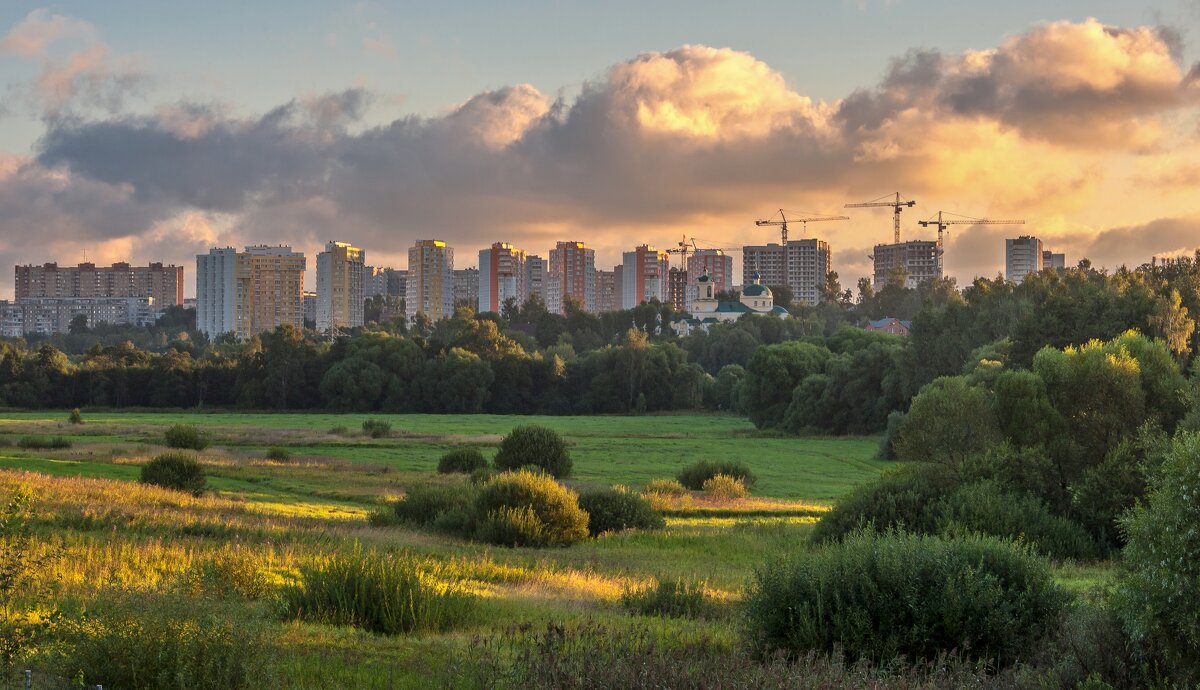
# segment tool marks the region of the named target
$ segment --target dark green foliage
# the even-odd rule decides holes
[[[493,478],[497,474],[496,471],[489,466],[484,466],[486,467],[478,468],[470,473],[470,481],[474,484],[478,484],[486,482]]]
[[[593,537],[605,532],[614,532],[629,529],[662,529],[665,525],[664,518],[652,508],[651,504],[644,498],[623,488],[604,488],[584,491],[579,496],[579,506],[589,515],[588,524],[588,531]]]
[[[39,450],[48,449],[66,449],[72,447],[71,441],[63,437],[54,437],[22,436],[17,443],[18,447],[25,449],[35,449]]]
[[[937,517],[931,507],[956,486],[956,478],[939,465],[915,464],[884,475],[875,483],[861,485],[839,500],[833,509],[824,515],[814,528],[812,538],[817,542],[837,540],[870,525],[881,531],[897,527],[919,533],[932,533],[938,528]]]
[[[698,491],[703,490],[704,482],[718,475],[730,476],[742,480],[747,488],[752,487],[757,479],[744,463],[737,461],[715,461],[703,460],[683,468],[677,475],[678,482],[690,490]]]
[[[169,448],[200,450],[206,449],[210,444],[208,436],[192,425],[172,425],[164,434],[164,442]]]
[[[1078,524],[1066,518],[1054,515],[1035,497],[1009,490],[992,481],[982,481],[962,486],[948,495],[930,509],[936,514],[938,532],[944,534],[971,532],[1024,541],[1041,554],[1058,559],[1090,559],[1098,556],[1098,547],[1087,532]]]
[[[964,377],[941,377],[928,385],[913,399],[895,445],[898,458],[904,461],[933,462],[957,470],[971,454],[985,451],[1001,439],[987,390],[969,385]]]
[[[896,532],[880,533],[864,531],[847,536],[842,542],[784,559],[777,559],[758,570],[745,599],[752,641],[758,650],[841,652],[848,659],[866,659],[885,662],[899,655],[915,660],[935,660],[954,649],[971,658],[992,660],[1004,666],[1033,653],[1041,639],[1056,628],[1068,597],[1054,582],[1047,564],[1023,548],[984,536],[953,539]]]
[[[778,426],[793,398],[793,391],[800,382],[810,375],[822,373],[831,353],[828,349],[807,343],[794,341],[758,348],[748,362],[745,376],[741,383],[741,400],[743,408],[757,427],[766,428]]]
[[[475,501],[476,536],[479,540],[506,546],[565,546],[588,537],[588,515],[580,508],[577,495],[548,476],[524,471],[502,473],[483,485]]]
[[[415,526],[428,527],[454,534],[465,534],[474,518],[474,506],[477,490],[475,485],[461,481],[448,484],[424,484],[411,487],[400,500],[393,504],[394,514],[401,523]]]
[[[391,423],[382,420],[368,419],[362,423],[362,430],[366,435],[376,439],[388,436],[391,431]]]
[[[276,462],[287,462],[291,460],[291,453],[288,449],[279,447],[274,447],[267,450],[265,454],[265,458]]]
[[[504,437],[494,459],[494,466],[501,471],[518,469],[530,465],[537,466],[554,477],[561,478],[569,477],[572,469],[572,461],[565,441],[562,436],[552,429],[538,425],[523,425],[515,428]]]
[[[244,602],[234,605],[216,599],[140,593],[124,595],[111,592],[89,604],[86,612],[64,616],[58,630],[63,655],[56,661],[62,678],[80,678],[90,687],[95,685],[133,690],[258,688],[274,685],[263,673],[269,650],[266,626]]]
[[[82,425],[84,422],[81,412],[78,408],[73,408],[68,417],[68,423],[76,425]]]
[[[380,634],[397,635],[418,632],[440,632],[463,626],[473,620],[476,606],[475,597],[463,592],[455,581],[445,582],[448,575],[435,564],[404,553],[381,553],[356,549],[350,553],[339,553],[311,568],[303,569],[298,585],[285,589],[283,599],[288,614],[301,619],[337,625],[350,625]]]
[[[338,425],[329,429],[328,433],[332,435],[345,435],[350,431],[347,427],[343,425]]]
[[[141,468],[141,482],[179,491],[187,492],[197,496],[203,494],[207,487],[204,471],[199,462],[192,456],[180,453],[165,453],[156,457]]]
[[[621,598],[621,603],[624,608],[632,613],[647,616],[658,616],[682,618],[706,618],[714,616],[718,609],[716,602],[708,595],[705,583],[680,580],[658,580],[650,587],[642,589],[631,589],[624,592]]]
[[[443,455],[438,462],[437,471],[443,474],[458,473],[469,474],[488,467],[487,461],[478,449],[473,447],[453,450]]]
[[[1182,688],[1200,683],[1200,572],[1200,458],[1200,434],[1184,433],[1172,442],[1160,467],[1151,474],[1147,500],[1133,509],[1123,521],[1126,542],[1117,599],[1117,610],[1131,642],[1145,663],[1157,666]]]
[[[887,423],[885,432],[880,441],[879,449],[876,454],[876,459],[887,460],[894,460],[897,456],[894,445],[899,436],[900,430],[904,423],[906,416],[905,412],[897,411],[892,411],[887,418]]]

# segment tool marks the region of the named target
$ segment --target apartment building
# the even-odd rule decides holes
[[[19,265],[15,267],[14,295],[17,300],[28,298],[101,298],[150,297],[160,311],[171,305],[181,305],[183,301],[184,267],[157,262],[138,267],[122,261],[107,267],[99,267],[92,263],[81,263],[75,266],[61,266],[52,262],[38,265]]]
[[[827,277],[832,268],[830,244],[816,238],[788,240],[786,246],[774,243],[743,247],[743,285],[753,284],[751,276],[757,272],[763,285],[784,285],[791,290],[794,302],[812,305],[820,303]],[[731,260],[728,269],[720,266],[721,259],[709,259],[717,270],[732,273]]]
[[[663,302],[668,302],[669,254],[649,245],[640,245],[631,252],[624,252],[622,263],[623,270],[622,281],[622,308],[631,309],[645,302],[656,300]]]
[[[918,240],[898,243],[876,245],[872,256],[874,264],[873,277],[873,286],[878,290],[885,286],[893,272],[898,268],[904,269],[906,276],[906,286],[911,288],[929,280],[937,280],[943,277],[942,253],[936,240]]]
[[[364,296],[365,252],[347,243],[330,241],[317,257],[316,286],[317,299],[315,319],[316,331],[324,333],[336,328],[351,328],[361,326],[364,320],[363,306]]]
[[[1020,284],[1028,275],[1041,273],[1044,265],[1044,253],[1041,240],[1035,236],[1024,235],[1017,238],[1005,240],[1005,276],[1007,280]]]
[[[490,248],[479,251],[479,274],[478,293],[479,311],[500,313],[507,300],[514,299],[519,306],[527,299],[529,294],[526,252],[508,243],[496,241]]]
[[[549,271],[546,300],[548,309],[554,313],[564,313],[568,297],[573,299],[587,312],[596,312],[596,276],[594,250],[588,248],[584,242],[572,241],[559,241],[549,255]]]
[[[232,248],[213,248],[207,255],[197,255],[197,327],[210,337],[231,332],[241,339],[271,331],[285,323],[302,329],[304,316],[303,289],[306,260],[304,255],[286,246],[254,245],[240,252]]]
[[[409,317],[421,312],[434,321],[452,316],[454,308],[454,250],[441,240],[419,240],[409,251],[409,263],[406,275],[406,312]]]

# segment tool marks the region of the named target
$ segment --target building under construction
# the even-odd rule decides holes
[[[875,245],[872,258],[874,262],[873,283],[875,290],[880,289],[888,283],[890,277],[897,268],[903,268],[906,274],[905,287],[914,287],[928,280],[942,279],[943,273],[942,252],[938,242],[934,240],[917,240],[896,243]]]

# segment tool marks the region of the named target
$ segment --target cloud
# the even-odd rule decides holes
[[[1146,210],[1123,196],[1134,180],[1188,172],[1200,145],[1179,123],[1196,114],[1196,100],[1170,35],[1154,28],[1113,28],[1093,21],[1039,25],[988,50],[951,55],[929,50],[912,51],[892,61],[878,85],[832,102],[816,101],[795,90],[779,72],[744,51],[693,45],[642,54],[612,66],[568,102],[523,83],[480,93],[434,117],[404,117],[378,127],[362,124],[372,96],[361,89],[297,98],[260,115],[238,116],[231,107],[186,102],[161,105],[147,115],[76,115],[51,118],[33,159],[0,182],[1,189],[27,178],[87,190],[105,200],[95,213],[129,216],[124,223],[98,222],[101,237],[174,252],[168,259],[191,263],[189,254],[205,243],[289,242],[308,251],[332,238],[358,242],[373,256],[403,263],[404,250],[418,237],[439,237],[459,246],[459,257],[501,238],[541,253],[554,239],[583,238],[601,250],[601,265],[630,245],[693,234],[729,243],[774,239],[749,223],[756,215],[779,206],[829,210],[897,188],[921,200],[922,208],[1030,218],[1031,230],[1058,239],[1095,237],[1095,227],[1140,223]],[[868,270],[865,248],[890,236],[889,218],[866,211],[848,223],[812,227],[835,246],[835,266],[847,286]],[[960,273],[993,275],[1003,256],[1002,228],[982,226],[951,233],[946,266]],[[1179,194],[1161,215],[1200,212]],[[0,237],[17,232],[20,218],[0,222]],[[174,248],[165,240],[173,227],[185,238]],[[21,43],[36,50],[46,29]],[[1124,245],[1128,257],[1144,252],[1143,243]],[[1107,256],[1118,245],[1097,244],[1094,250]],[[905,237],[917,216],[906,213]]]

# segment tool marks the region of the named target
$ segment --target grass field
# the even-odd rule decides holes
[[[595,620],[623,626],[632,618],[618,604],[622,592],[668,578],[703,582],[715,601],[737,601],[755,568],[771,555],[802,548],[812,524],[838,497],[892,465],[873,459],[876,438],[793,438],[760,434],[746,420],[728,416],[553,417],[370,415],[392,423],[392,435],[374,440],[358,431],[367,415],[293,414],[84,413],[85,425],[69,425],[63,412],[0,414],[0,498],[21,484],[35,493],[34,529],[59,601],[85,600],[117,590],[168,591],[197,582],[197,574],[242,563],[262,585],[242,594],[218,593],[253,608],[296,577],[300,569],[354,547],[406,550],[452,569],[482,601],[478,618],[456,632],[394,637],[370,634],[357,629],[271,618],[276,648],[270,662],[279,687],[430,687],[432,669],[445,669],[482,634],[516,624]],[[683,465],[702,459],[735,459],[746,463],[759,477],[752,498],[718,504],[700,497],[669,516],[666,530],[605,535],[565,549],[507,549],[481,545],[411,528],[369,526],[366,516],[417,482],[431,481],[438,458],[449,448],[478,445],[487,457],[511,427],[533,421],[565,434],[575,463],[572,486],[624,484],[637,489],[651,479],[672,477]],[[162,431],[180,422],[204,428],[214,445],[200,454],[213,492],[198,498],[137,484],[141,464],[163,451]],[[706,633],[716,639],[735,639],[737,624],[728,617],[710,620],[640,619],[666,636]],[[73,442],[68,450],[27,450],[15,444],[23,436],[61,436]],[[1063,581],[1083,589],[1108,577],[1103,567],[1063,570]],[[277,447],[292,452],[288,462],[266,461],[264,450]]]

